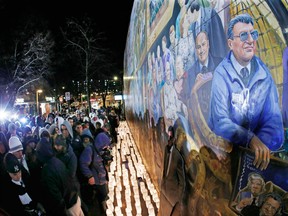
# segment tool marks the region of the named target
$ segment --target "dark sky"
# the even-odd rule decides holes
[[[111,51],[116,53],[118,66],[122,69],[123,65],[123,57],[125,46],[131,11],[133,6],[133,0],[110,0],[112,1],[104,0],[95,1],[91,0],[81,0],[76,1],[70,0],[6,0],[0,0],[0,18],[1,34],[5,34],[5,28],[12,28],[21,17],[31,14],[35,14],[40,17],[46,19],[53,27],[57,28],[58,25],[64,23],[65,19],[71,17],[78,17],[85,14],[94,19],[97,27],[99,28],[99,32],[103,32],[106,36],[108,40],[106,45]]]

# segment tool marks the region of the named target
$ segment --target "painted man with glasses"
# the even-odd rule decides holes
[[[257,40],[259,36],[258,32],[254,27],[254,20],[249,14],[240,14],[233,18],[229,23],[227,33],[228,39],[229,53],[218,66],[215,70],[212,82],[210,106],[209,119],[209,126],[213,132],[227,140],[233,144],[233,149],[231,157],[236,163],[239,151],[237,151],[239,146],[250,148],[255,154],[253,165],[261,170],[266,169],[270,161],[270,151],[275,151],[281,147],[284,139],[284,134],[282,118],[278,102],[278,95],[276,86],[268,68],[255,54]],[[237,165],[232,162],[232,170],[238,171],[233,165]]]

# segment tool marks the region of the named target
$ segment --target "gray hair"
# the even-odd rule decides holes
[[[254,22],[253,18],[248,14],[246,13],[244,14],[240,14],[236,16],[232,19],[230,20],[227,31],[227,38],[230,39],[234,39],[233,33],[233,29],[235,25],[239,22],[249,24],[251,23],[253,27],[254,26]]]

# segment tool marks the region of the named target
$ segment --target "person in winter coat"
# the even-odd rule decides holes
[[[9,180],[5,185],[5,197],[3,207],[10,215],[34,216],[42,215],[45,211],[43,207],[39,202],[39,197],[37,197],[37,194],[29,177],[28,179],[24,172],[22,176],[21,165],[16,156],[11,153],[7,153],[4,158],[4,163],[5,169],[9,175]]]
[[[116,128],[118,128],[119,124],[119,119],[117,114],[116,114],[114,109],[112,109],[109,114],[108,117],[109,122],[110,126],[110,133],[112,137],[112,141],[115,143],[117,143],[118,139],[117,138],[117,133]]]
[[[42,138],[37,146],[36,151],[37,158],[41,162],[42,166],[41,176],[41,180],[43,199],[43,204],[47,213],[47,216],[51,215],[56,216],[70,215],[85,216],[81,208],[81,202],[80,200],[77,186],[74,181],[70,181],[71,178],[64,163],[59,159],[55,156],[52,148],[52,144],[46,138]]]
[[[85,148],[80,156],[79,161],[80,169],[82,173],[86,178],[89,185],[92,186],[90,190],[95,190],[97,194],[98,203],[100,204],[103,211],[106,212],[106,203],[108,191],[108,186],[107,188],[108,180],[108,176],[107,171],[103,162],[101,155],[100,155],[104,148],[110,146],[110,140],[108,136],[107,136],[105,132],[100,132],[96,137],[93,145],[91,144]]]

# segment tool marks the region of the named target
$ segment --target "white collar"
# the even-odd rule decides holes
[[[231,56],[231,61],[237,73],[241,76],[241,73],[240,72],[242,68],[244,68],[243,66],[239,64],[239,63],[236,59],[232,51]],[[249,62],[249,63],[246,67],[248,70],[250,75],[251,67],[251,62]]]

